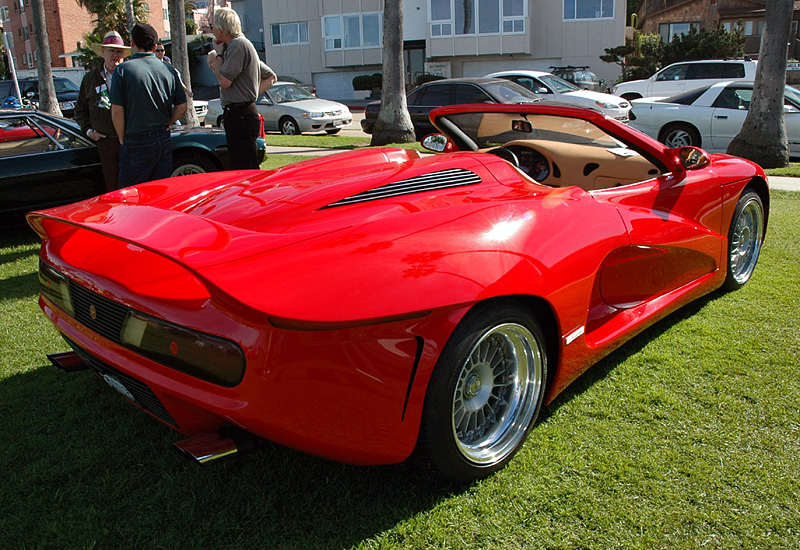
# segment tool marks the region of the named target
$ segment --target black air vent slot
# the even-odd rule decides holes
[[[473,172],[465,169],[456,168],[431,173],[395,182],[354,195],[333,203],[323,208],[329,208],[370,201],[430,191],[477,184],[481,182],[480,176]]]

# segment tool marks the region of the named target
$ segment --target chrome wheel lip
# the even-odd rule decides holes
[[[528,428],[540,405],[541,387],[544,382],[544,361],[541,347],[536,338],[526,327],[515,323],[507,323],[493,327],[482,335],[470,351],[460,368],[451,406],[451,428],[458,451],[467,460],[478,465],[489,465],[497,463],[514,453],[525,436]],[[462,428],[470,426],[484,433],[475,438],[468,438]],[[507,353],[507,360],[498,360],[497,354]],[[482,424],[475,426],[482,419]]]
[[[731,275],[737,284],[743,284],[747,282],[755,269],[761,248],[764,224],[763,211],[759,202],[755,197],[751,197],[744,205],[734,223],[731,237],[729,263]]]
[[[206,173],[205,169],[199,165],[192,163],[181,165],[180,169],[174,170],[170,176],[173,177]]]

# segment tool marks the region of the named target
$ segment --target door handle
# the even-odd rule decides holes
[[[726,115],[719,115],[714,117],[716,119],[728,119],[728,116]]]

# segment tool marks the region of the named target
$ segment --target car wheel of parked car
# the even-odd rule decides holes
[[[217,119],[216,124],[219,128],[224,128],[224,118],[221,114]]]
[[[745,285],[752,276],[757,263],[764,237],[765,223],[764,208],[760,196],[754,190],[746,190],[738,201],[728,234],[728,265],[727,274],[724,286],[727,290],[735,290]]]
[[[299,129],[295,120],[290,117],[285,117],[280,120],[279,125],[282,135],[299,135],[300,133]]]
[[[700,136],[696,129],[687,124],[681,123],[674,123],[664,127],[660,133],[659,140],[671,148],[690,146],[701,146],[701,141]]]
[[[339,128],[335,128],[337,129],[330,129],[326,130],[326,133],[329,135],[333,135],[339,133],[341,129]]]
[[[444,475],[458,481],[466,481],[484,477],[503,467],[520,448],[537,417],[545,394],[547,367],[545,340],[538,322],[523,310],[509,303],[487,304],[474,309],[462,320],[449,339],[435,367],[426,395],[418,450],[422,459],[428,461]]]
[[[620,96],[621,97],[629,101],[630,101],[637,99],[641,99],[643,96],[641,94],[635,93],[625,93]]]
[[[173,154],[173,169],[171,177],[182,176],[216,171],[219,169],[212,160],[198,153],[194,152],[182,153],[178,152]]]

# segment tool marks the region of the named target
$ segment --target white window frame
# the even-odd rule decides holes
[[[271,24],[270,29],[270,39],[271,45],[277,47],[304,44],[309,44],[308,33],[308,22],[293,22],[291,23],[279,23]],[[296,31],[297,41],[285,41],[283,29],[291,27],[292,26],[296,26]],[[280,42],[276,43],[274,41],[274,33],[275,27],[278,27],[278,32],[280,36]],[[303,40],[303,33],[300,29],[304,27],[305,29],[305,40]]]
[[[455,16],[456,3],[462,0],[439,0],[443,2],[449,2],[449,19],[433,19],[433,0],[428,3],[428,22],[432,38],[460,36],[483,36],[512,35],[524,34],[526,26],[525,22],[528,15],[528,0],[521,0],[522,15],[505,15],[504,10],[504,0],[487,0],[498,2],[499,30],[495,32],[480,32],[480,22],[478,17],[479,5],[482,0],[474,0],[475,10],[474,33],[458,34],[454,33],[455,25]],[[511,30],[505,30],[510,24]]]
[[[599,0],[601,3],[601,15],[592,17],[578,17],[578,3],[584,1],[593,1],[591,0],[563,0],[563,9],[562,13],[563,17],[563,21],[568,22],[593,21],[596,20],[607,20],[614,19],[615,15],[615,0]],[[602,9],[603,5],[610,5],[611,9],[611,14],[607,16],[602,16]],[[572,13],[575,14],[571,17],[567,17],[567,6],[572,5]]]
[[[0,21],[9,21],[10,19],[10,11],[8,7],[9,6],[4,6],[0,7]]]
[[[351,13],[323,16],[322,24],[324,51],[353,50],[379,48],[383,45],[383,12],[367,12],[365,13]],[[374,45],[364,45],[364,24],[365,16],[368,20],[377,17],[378,44]],[[357,45],[346,45],[347,35],[345,29],[345,18],[358,18],[358,30],[359,32]],[[327,21],[338,22],[339,29],[339,33],[328,33],[328,29]]]
[[[661,37],[662,41],[668,43],[672,41],[674,35],[682,36],[688,33],[693,28],[698,29],[699,31],[701,25],[696,22],[682,22],[663,23],[659,24],[659,34]],[[689,25],[689,30],[681,32],[677,32],[672,29],[677,26]],[[661,32],[661,27],[666,25],[670,26],[669,27],[668,38],[665,39],[664,35]]]

